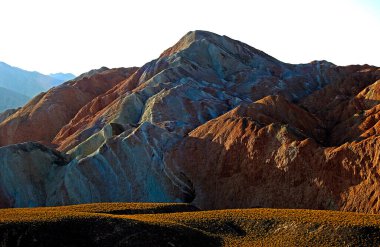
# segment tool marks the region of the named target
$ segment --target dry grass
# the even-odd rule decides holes
[[[26,209],[8,209],[0,210],[0,237],[5,245],[21,245],[33,243],[37,246],[48,246],[54,244],[55,246],[82,245],[113,246],[117,245],[130,246],[380,246],[380,215],[363,214],[331,211],[276,209],[238,209],[230,210],[198,211],[193,207],[187,204],[124,203],[104,203],[58,207],[53,207]]]
[[[54,221],[71,218],[101,217],[99,216],[110,217],[104,214],[122,215],[135,214],[149,214],[173,212],[179,212],[194,211],[198,209],[190,205],[182,203],[172,204],[174,203],[95,203],[93,204],[84,204],[68,206],[52,207],[28,208],[23,208],[1,209],[0,212],[0,223],[21,222],[41,222]]]

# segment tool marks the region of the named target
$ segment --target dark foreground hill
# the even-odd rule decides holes
[[[380,242],[380,215],[327,211],[274,209],[247,209],[200,211],[189,204],[113,203],[105,203],[49,208],[19,209],[6,209],[0,210],[0,232],[1,246],[378,246]]]

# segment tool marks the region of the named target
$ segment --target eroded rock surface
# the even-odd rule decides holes
[[[254,48],[230,38],[203,31],[194,31],[187,34],[175,45],[162,53],[160,57],[139,68],[91,71],[78,78],[33,99],[29,104],[0,123],[0,146],[25,141],[38,141],[56,147],[68,161],[63,165],[55,165],[55,158],[49,153],[60,154],[56,151],[16,151],[22,147],[18,145],[2,147],[1,151],[13,157],[0,160],[2,174],[21,174],[19,178],[0,180],[0,207],[11,207],[45,205],[60,205],[93,202],[126,201],[191,202],[202,208],[270,207],[328,209],[367,212],[378,212],[380,149],[380,103],[379,91],[380,69],[369,65],[340,67],[322,60],[296,65],[284,63]],[[37,174],[21,168],[30,166],[38,162]],[[29,188],[22,196],[16,192],[17,186]],[[32,194],[33,202],[26,198],[27,192]],[[18,160],[14,169],[9,160]]]

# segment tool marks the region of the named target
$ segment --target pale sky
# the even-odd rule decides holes
[[[171,46],[190,30],[207,30],[239,40],[265,52],[285,62],[294,63],[305,63],[315,60],[327,60],[338,65],[359,64],[369,64],[380,66],[380,0],[211,0],[195,0],[189,1],[171,0],[34,0],[0,0],[0,61],[25,69],[44,73],[63,72],[70,72],[76,75],[101,66],[116,67],[141,66],[147,62],[158,57],[163,50]]]

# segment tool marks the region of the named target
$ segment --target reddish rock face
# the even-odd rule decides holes
[[[0,148],[0,173],[6,178],[21,172],[16,180],[0,179],[0,207],[73,204],[77,203],[111,201],[193,202],[196,206],[209,209],[247,207],[305,208],[371,212],[378,212],[380,152],[380,69],[371,65],[339,67],[325,61],[317,61],[307,64],[293,65],[284,63],[260,51],[233,39],[202,31],[189,32],[177,44],[162,53],[160,57],[139,68],[92,71],[60,87],[55,88],[35,98],[27,105],[0,123],[0,146],[23,141],[36,141],[55,146],[63,155],[41,145],[27,143]]]
[[[380,181],[378,174],[373,172],[380,164],[380,136],[372,137],[359,142],[353,142],[336,148],[324,147],[316,142],[309,131],[318,129],[318,121],[304,110],[295,105],[275,97],[268,97],[245,107],[240,107],[214,120],[210,121],[191,132],[180,145],[167,154],[165,159],[169,167],[185,174],[193,182],[194,190],[196,195],[194,203],[203,208],[267,207],[284,208],[304,208],[375,212],[379,211],[379,205],[373,202],[377,200],[378,192],[375,188]],[[277,119],[269,118],[273,113],[273,104],[278,109],[285,107],[285,111],[280,114],[276,113]],[[256,106],[260,102],[260,109]],[[275,99],[275,104],[270,103]]]
[[[324,126],[329,133],[328,139],[325,144],[334,146],[342,144],[347,141],[359,140],[370,128],[372,133],[376,133],[376,128],[372,129],[377,123],[379,119],[378,110],[380,100],[379,87],[380,69],[375,67],[363,66],[349,66],[347,67],[338,67],[337,70],[341,73],[340,77],[336,77],[332,83],[320,90],[315,92],[301,100],[300,105],[304,107],[322,121]]]
[[[137,69],[134,68],[126,69],[102,69],[98,71],[94,71],[90,74],[84,74],[78,78],[53,88],[46,93],[42,93],[33,99],[25,106],[20,109],[15,113],[0,123],[0,146],[29,141],[37,141],[50,146],[52,140],[60,129],[72,119],[80,109],[95,97],[105,92],[121,81],[125,79],[129,76]]]

